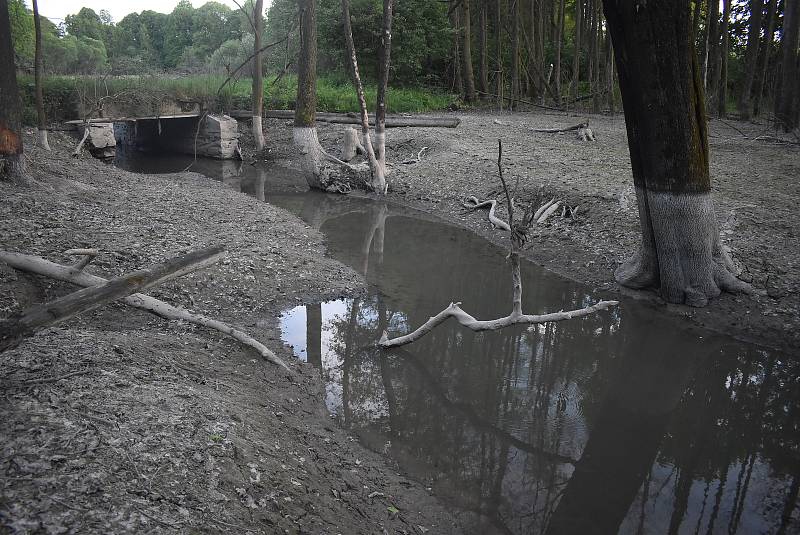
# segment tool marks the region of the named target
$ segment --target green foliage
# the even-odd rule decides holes
[[[68,34],[77,37],[87,37],[96,40],[102,41],[106,36],[106,32],[103,22],[96,12],[89,8],[83,7],[77,14],[71,15],[67,15],[65,19],[65,26]]]
[[[8,9],[10,21],[12,41],[15,52],[18,57],[28,61],[32,61],[34,56],[35,50],[34,25],[32,12],[26,8],[24,0],[8,0]]]
[[[218,96],[217,92],[225,77],[220,75],[198,75],[186,77],[144,76],[117,77],[67,76],[46,76],[43,86],[46,115],[54,121],[69,120],[79,118],[80,95],[85,95],[89,98],[126,92],[124,99],[158,99],[163,97],[202,102],[208,108],[215,111],[227,111],[250,108],[252,84],[249,77],[232,81]],[[390,88],[387,95],[388,112],[392,113],[423,112],[447,108],[456,97],[448,94],[418,89]],[[357,97],[351,85],[340,79],[323,77],[318,80],[318,112],[358,112]],[[297,90],[297,81],[295,76],[286,76],[277,83],[273,83],[273,75],[265,78],[265,107],[276,109],[293,109]],[[20,75],[18,82],[24,105],[27,124],[35,124],[34,89],[34,80],[32,75]],[[376,89],[375,85],[368,85],[365,89],[368,105],[371,109],[375,107]]]

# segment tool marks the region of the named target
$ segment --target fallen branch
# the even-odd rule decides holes
[[[582,128],[587,128],[589,124],[587,121],[571,126],[563,128],[539,129],[531,129],[532,132],[543,133],[560,133],[580,130]]]
[[[169,304],[153,297],[138,292],[123,299],[124,304],[147,311],[169,320],[181,320],[216,330],[232,337],[241,343],[254,349],[265,359],[288,370],[286,363],[262,344],[245,333],[223,322],[198,314],[191,313],[184,309]],[[0,251],[0,260],[16,269],[33,273],[85,287],[92,287],[107,283],[107,279],[81,271],[76,267],[64,266],[36,256]]]
[[[75,150],[71,155],[76,158],[79,157],[81,151],[89,135],[89,128],[90,123],[86,122],[84,128],[84,133],[82,138]]]
[[[424,147],[417,153],[416,157],[402,162],[400,163],[404,164],[415,164],[421,162],[421,159],[423,154],[427,149],[428,151],[428,146]]]
[[[385,122],[386,128],[399,127],[430,127],[455,128],[460,125],[461,120],[456,117],[419,117],[387,116]],[[357,114],[349,113],[318,112],[315,117],[316,122],[325,122],[335,124],[361,124],[361,120]],[[294,116],[294,112],[290,110],[267,110],[262,115],[266,118],[291,120]],[[229,115],[238,119],[252,116],[251,112],[242,110],[232,111]],[[368,114],[369,124],[375,126],[375,114]]]
[[[492,199],[481,202],[474,196],[469,196],[462,204],[464,207],[472,210],[489,206],[489,210],[488,219],[494,228],[499,228],[506,231],[511,231],[509,224],[495,216],[495,212],[497,203],[496,199]]]
[[[195,251],[144,270],[137,271],[105,282],[101,285],[85,288],[50,302],[35,306],[20,312],[0,322],[0,352],[17,346],[24,339],[33,335],[39,330],[66,320],[78,314],[89,311],[144,289],[155,286],[213,264],[226,254],[223,246],[216,246]]]

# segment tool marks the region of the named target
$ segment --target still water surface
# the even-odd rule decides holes
[[[504,251],[467,231],[395,205],[316,193],[286,193],[305,189],[292,173],[244,165],[229,173],[219,161],[192,168],[295,213],[326,235],[330,255],[366,275],[370,290],[363,297],[299,306],[282,316],[283,340],[293,346],[296,355],[318,367],[326,380],[326,404],[339,423],[372,449],[391,455],[404,471],[421,480],[451,507],[479,512],[484,524],[473,527],[475,533],[800,533],[800,428],[800,366],[797,359],[693,327],[646,304],[625,300],[615,310],[568,322],[476,334],[450,320],[414,344],[387,352],[373,345],[384,329],[392,336],[409,332],[454,300],[480,319],[508,314],[512,282]],[[527,314],[584,307],[602,295],[523,261],[524,309]],[[135,157],[119,165],[146,173],[182,170],[192,159]]]

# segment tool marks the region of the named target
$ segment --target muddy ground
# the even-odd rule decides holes
[[[297,362],[279,340],[279,310],[301,303],[357,293],[364,283],[354,271],[325,257],[321,236],[291,215],[194,173],[165,176],[131,174],[86,156],[73,160],[69,155],[76,141],[56,134],[51,137],[52,154],[33,149],[29,133],[26,154],[34,184],[27,188],[0,183],[0,241],[3,249],[39,255],[60,263],[73,262],[62,251],[77,247],[97,247],[103,252],[88,269],[99,275],[114,276],[150,265],[187,249],[220,243],[227,245],[229,256],[217,265],[150,291],[158,298],[236,324],[279,353],[295,371],[292,377],[225,336],[193,325],[169,322],[118,303],[46,330],[0,356],[0,533],[460,533],[469,519],[448,513],[424,487],[398,474],[387,459],[370,452],[332,424],[324,405],[324,385],[311,366]],[[19,273],[5,266],[0,267],[0,317],[73,290],[69,285]]]
[[[500,244],[506,236],[490,226],[485,211],[475,212],[463,209],[462,202],[469,195],[503,200],[497,170],[497,140],[502,137],[504,174],[518,201],[539,204],[555,198],[579,209],[577,219],[559,216],[533,229],[526,253],[532,260],[567,277],[616,294],[659,301],[655,292],[637,292],[616,285],[612,275],[617,266],[634,252],[640,240],[638,217],[623,116],[579,115],[545,112],[507,113],[473,112],[451,114],[463,119],[459,128],[392,128],[387,131],[387,151],[391,169],[389,198],[461,224]],[[723,295],[702,309],[678,305],[662,305],[697,323],[739,338],[796,354],[800,345],[800,223],[796,214],[800,190],[800,144],[776,143],[770,125],[712,119],[709,125],[712,185],[723,242],[742,271],[740,276],[764,295]],[[285,121],[272,121],[270,155],[281,162],[290,162],[290,130]],[[560,128],[576,124],[587,118],[596,136],[596,142],[580,142],[574,132],[557,134],[535,133],[531,129]],[[337,155],[344,126],[319,123],[319,137],[329,151]],[[402,164],[413,159],[426,147],[419,164]],[[497,213],[506,218],[502,206]]]
[[[65,249],[94,246],[104,251],[89,269],[108,277],[146,266],[184,250],[219,242],[229,246],[228,260],[150,292],[169,302],[234,323],[260,339],[291,364],[293,378],[222,335],[114,305],[47,330],[0,356],[3,396],[0,400],[0,531],[56,533],[437,533],[481,531],[471,515],[446,511],[425,487],[398,474],[391,460],[368,451],[331,423],[323,402],[323,384],[311,367],[295,361],[279,340],[278,312],[295,304],[357,293],[364,283],[355,272],[325,257],[322,236],[291,215],[191,172],[166,176],[131,174],[87,157],[71,159],[75,140],[54,134],[52,155],[30,148],[26,156],[35,182],[29,189],[0,183],[0,242],[5,249],[35,254],[66,264]],[[571,134],[538,134],[530,128],[573,125],[579,117],[536,113],[504,114],[461,113],[462,125],[455,129],[410,128],[389,130],[390,199],[457,222],[499,243],[505,238],[480,214],[461,207],[465,196],[497,197],[496,142],[503,137],[505,173],[521,202],[537,202],[556,197],[579,209],[577,219],[558,216],[533,230],[527,255],[551,269],[609,292],[653,299],[654,293],[626,291],[613,283],[612,270],[635,249],[639,236],[623,118],[590,117],[598,141],[581,143]],[[799,147],[757,139],[766,126],[711,121],[712,173],[723,236],[747,279],[767,294],[762,296],[723,296],[702,310],[670,305],[670,310],[710,327],[796,354],[799,340],[797,182],[800,169]],[[70,286],[0,267],[0,316],[71,291]],[[287,121],[266,121],[269,152],[258,156],[282,165],[296,165]],[[335,154],[344,126],[320,124],[320,139]],[[402,164],[427,146],[420,163]]]

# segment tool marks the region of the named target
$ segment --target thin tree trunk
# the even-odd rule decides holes
[[[521,94],[520,89],[520,57],[521,53],[520,40],[520,10],[519,5],[521,0],[509,0],[513,3],[511,4],[512,16],[512,28],[511,87],[511,92],[512,104],[510,107],[514,107],[513,103],[520,98]]]
[[[580,65],[582,28],[583,24],[583,0],[576,0],[575,3],[576,12],[575,14],[576,20],[575,24],[574,55],[572,74],[572,100],[577,101],[579,92],[578,83],[579,85]]]
[[[716,92],[717,82],[719,79],[719,72],[718,67],[720,63],[719,60],[720,35],[719,30],[719,2],[715,0],[708,0],[708,12],[707,16],[709,31],[708,37],[707,58],[707,74],[704,80],[709,102]]]
[[[496,90],[495,93],[498,105],[498,109],[502,110],[504,102],[503,95],[504,82],[503,77],[502,37],[502,0],[495,0],[495,15],[494,19],[495,25],[494,32],[495,44],[494,48],[495,62]]]
[[[700,12],[702,7],[706,5],[706,15],[702,26],[702,30],[698,40],[698,58],[701,71],[701,77],[705,89],[706,85],[708,60],[709,20],[708,13],[709,11],[708,0],[697,0],[698,13]]]
[[[385,145],[386,101],[391,53],[393,7],[393,0],[383,0],[383,15],[381,39],[381,46],[379,52],[378,79],[376,110],[375,116],[376,168],[372,170],[373,177],[372,186],[376,192],[386,194],[388,189],[386,178],[386,154]],[[472,99],[475,100],[475,91],[470,59],[469,64],[470,78],[472,89]],[[469,50],[465,44],[465,58]]]
[[[462,45],[462,57],[463,65],[462,69],[464,92],[465,102],[472,103],[477,100],[472,62],[471,47],[471,29],[470,0],[462,0],[461,6],[463,18]]]
[[[606,81],[607,103],[611,114],[615,114],[614,80],[614,58],[613,47],[611,39],[610,32],[606,31],[606,36]]]
[[[381,167],[377,159],[370,135],[369,118],[363,85],[360,75],[355,47],[353,40],[350,13],[349,0],[341,0],[345,36],[348,55],[351,68],[351,73],[359,102],[362,132],[362,145],[366,151],[370,169],[372,174],[372,188],[379,193],[386,193],[385,175],[380,173]],[[376,116],[376,132],[378,122]],[[386,5],[384,5],[384,12],[386,11]],[[384,20],[387,15],[384,13]]]
[[[22,104],[19,97],[16,76],[15,55],[11,37],[11,31],[7,0],[0,0],[0,73],[4,73],[0,77],[0,180],[5,179],[21,184],[26,184],[28,180],[23,157],[23,142],[21,133],[22,123]]]
[[[756,117],[760,114],[763,95],[767,72],[770,61],[774,36],[777,7],[777,0],[769,0],[767,9],[767,13],[765,23],[765,33],[764,40],[759,49],[759,59],[757,67],[758,71],[753,94],[753,113]]]
[[[723,0],[723,16],[720,31],[721,39],[720,62],[720,70],[719,87],[717,99],[718,116],[724,119],[727,115],[727,98],[729,45],[730,44],[729,27],[731,0]]]
[[[565,20],[565,0],[558,0],[558,21],[556,29],[556,35],[555,39],[556,43],[554,80],[555,84],[556,105],[561,107],[562,101],[561,78],[561,65],[562,45]]]
[[[46,150],[51,150],[49,145],[48,138],[46,119],[43,102],[43,55],[41,27],[37,0],[33,0],[33,8],[35,32],[35,96],[37,116],[38,142],[39,146]]]
[[[461,34],[460,9],[454,9],[449,16],[454,33],[452,52],[453,79],[455,92],[460,95],[464,95],[464,79],[462,71],[461,46]]]
[[[590,93],[592,96],[592,109],[594,113],[599,113],[599,96],[600,92],[599,77],[599,70],[600,66],[598,49],[599,50],[598,42],[599,22],[598,0],[589,0],[588,5],[591,5],[591,16],[589,62],[589,71]]]
[[[749,6],[750,10],[750,17],[748,25],[748,35],[744,61],[744,79],[741,88],[738,101],[738,107],[741,120],[749,120],[752,113],[752,97],[751,95],[756,71],[761,35],[762,21],[764,5],[763,0],[750,0]]]
[[[256,0],[253,11],[254,33],[254,46],[255,56],[253,60],[252,99],[253,110],[252,117],[252,126],[255,145],[257,151],[262,151],[264,148],[264,138],[262,124],[263,96],[263,75],[262,71],[263,65],[261,49],[262,45],[263,23],[263,0]]]
[[[797,80],[800,75],[798,61],[798,48],[800,44],[800,1],[785,1],[784,16],[784,24],[781,42],[781,69],[780,80],[776,97],[775,114],[778,121],[787,133],[798,126],[798,109]]]
[[[646,9],[637,9],[638,4],[619,0],[604,0],[605,15],[612,36],[625,115],[631,161],[643,240],[638,253],[618,268],[614,276],[621,285],[636,288],[659,288],[662,296],[668,302],[702,306],[722,291],[746,291],[750,288],[733,276],[733,263],[722,248],[712,202],[706,117],[703,92],[697,59],[690,38],[689,0],[648,0]]]
[[[489,91],[488,72],[488,42],[487,13],[488,7],[486,2],[480,2],[479,44],[479,85],[480,97],[483,101],[488,98]]]

